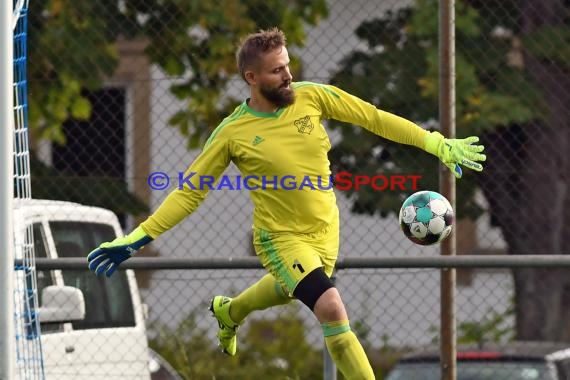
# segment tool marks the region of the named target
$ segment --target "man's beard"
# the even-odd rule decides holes
[[[287,106],[293,104],[295,100],[295,93],[291,87],[285,88],[284,86],[290,85],[290,82],[287,82],[276,88],[272,88],[262,85],[260,89],[261,94],[269,101],[279,108]]]

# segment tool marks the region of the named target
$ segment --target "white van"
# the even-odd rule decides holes
[[[146,334],[144,309],[133,271],[129,270],[116,272],[111,278],[96,276],[87,269],[87,259],[83,270],[71,270],[37,271],[37,284],[39,299],[39,317],[41,324],[41,340],[44,372],[46,379],[71,380],[90,379],[151,379],[149,364],[150,356]],[[97,245],[123,235],[118,219],[113,212],[101,208],[84,206],[76,203],[47,200],[18,200],[14,199],[14,226],[16,247],[23,245],[27,227],[31,225],[33,229],[35,256],[41,258],[55,258],[84,257]],[[21,249],[16,249],[16,259],[21,259]]]

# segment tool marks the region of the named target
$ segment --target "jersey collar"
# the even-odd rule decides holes
[[[257,117],[266,118],[276,118],[280,116],[283,112],[285,108],[281,107],[275,112],[263,112],[257,111],[249,107],[248,102],[250,98],[247,98],[242,104],[246,111],[251,114]]]

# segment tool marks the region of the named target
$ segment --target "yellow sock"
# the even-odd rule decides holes
[[[250,313],[255,310],[263,310],[272,306],[281,305],[289,302],[293,299],[288,297],[283,291],[281,286],[271,274],[267,274],[254,284],[246,289],[232,300],[230,311],[230,316],[233,321],[239,324]]]
[[[332,359],[340,371],[347,380],[374,380],[375,376],[362,346],[353,332],[351,330],[347,319],[342,321],[330,322],[321,324],[323,331],[326,345]]]

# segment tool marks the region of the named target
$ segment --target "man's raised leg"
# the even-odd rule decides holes
[[[234,298],[223,296],[215,296],[212,300],[210,308],[218,322],[219,327],[218,336],[219,341],[224,353],[233,356],[237,350],[237,343],[236,334],[239,327],[250,313],[256,310],[263,310],[273,306],[285,304],[293,300],[283,292],[282,288],[271,274],[267,274]]]

